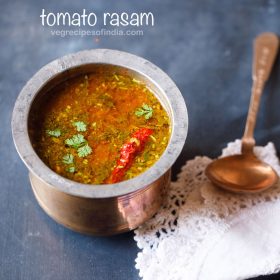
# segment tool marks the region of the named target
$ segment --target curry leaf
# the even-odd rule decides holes
[[[77,153],[78,151],[78,156],[81,157],[86,157],[88,155],[92,153],[92,148],[87,144],[83,146],[79,148],[78,147]]]

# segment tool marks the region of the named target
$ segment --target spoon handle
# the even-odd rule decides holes
[[[242,153],[252,153],[254,145],[255,145],[254,132],[255,125],[261,97],[265,83],[268,79],[270,75],[272,68],[274,62],[278,51],[279,44],[279,40],[277,36],[273,33],[267,33],[269,32],[261,34],[255,39],[254,44],[253,73],[252,72],[253,83],[250,104],[246,124],[245,131],[242,140]]]

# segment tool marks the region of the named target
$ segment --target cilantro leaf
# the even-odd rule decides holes
[[[142,107],[144,110],[149,111],[153,109],[146,104],[143,104]]]
[[[153,113],[153,108],[148,105],[144,103],[142,106],[142,107],[137,108],[135,112],[135,115],[139,117],[142,116],[144,116],[146,120],[150,119],[152,117]]]
[[[49,136],[56,137],[57,138],[61,136],[61,130],[59,129],[55,129],[53,130],[46,130],[46,132]]]
[[[71,136],[73,137],[65,140],[65,144],[71,147],[76,148],[76,149],[80,147],[85,143],[86,143],[86,140],[85,140],[83,135],[79,134],[73,136]]]
[[[73,122],[73,124],[76,128],[78,132],[82,132],[86,131],[87,127],[87,125],[82,121],[76,121],[78,122]]]
[[[78,151],[78,156],[81,157],[86,157],[88,155],[92,153],[92,148],[87,144],[83,146],[79,148],[78,147],[77,153]]]
[[[65,144],[73,148],[77,149],[78,156],[81,157],[85,157],[90,154],[92,153],[92,149],[88,144],[83,135],[79,134],[73,136],[71,136],[73,137],[65,140]],[[65,155],[65,161],[69,162],[69,158],[67,154],[67,158]],[[70,155],[70,163],[68,164],[72,164],[71,160],[73,160]]]
[[[135,115],[139,117],[145,114],[145,111],[141,108],[137,108],[136,112],[135,110]]]
[[[75,167],[73,166],[70,167],[66,170],[71,173],[74,173],[75,171]]]
[[[65,154],[67,155],[63,156],[62,161],[64,164],[73,164],[74,160],[74,156],[71,154]]]
[[[147,120],[151,118],[153,114],[152,110],[151,112],[150,110],[149,112],[145,114],[145,119],[147,119]]]

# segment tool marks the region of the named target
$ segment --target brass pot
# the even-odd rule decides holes
[[[147,60],[131,54],[114,50],[102,49],[97,49],[79,52],[62,57],[48,64],[41,69],[29,80],[20,93],[15,104],[12,119],[12,127],[13,137],[18,153],[30,172],[30,179],[33,191],[38,202],[48,215],[58,222],[73,230],[83,233],[98,235],[110,235],[132,230],[154,215],[161,205],[170,182],[170,168],[179,155],[184,145],[187,133],[188,123],[187,109],[182,95],[171,79],[161,70]],[[32,120],[38,112],[38,108],[44,104],[44,99],[53,87],[66,80],[78,75],[92,72],[103,66],[108,71],[124,72],[134,76],[148,85],[166,110],[170,118],[172,130],[168,146],[163,154],[157,162],[145,172],[132,179],[115,184],[99,185],[88,185],[72,181],[57,174],[44,164],[38,156],[32,146],[32,138],[29,132]]]

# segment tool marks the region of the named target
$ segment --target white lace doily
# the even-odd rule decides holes
[[[262,193],[246,195],[229,193],[215,187],[209,182],[204,173],[204,169],[212,160],[206,157],[197,157],[184,164],[176,182],[172,182],[166,202],[155,216],[135,231],[135,239],[141,251],[136,257],[136,267],[139,271],[140,276],[145,280],[219,280],[244,279],[255,276],[274,273],[280,271],[280,183]],[[255,154],[274,168],[280,176],[280,168],[274,145],[270,143],[264,147],[255,147]],[[223,150],[222,156],[239,153],[241,144],[240,140],[236,140]]]

